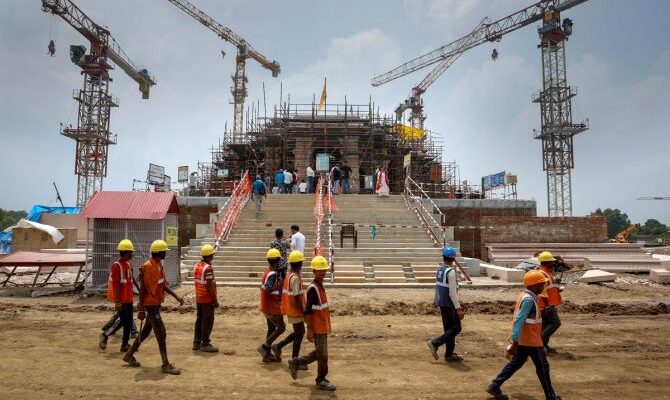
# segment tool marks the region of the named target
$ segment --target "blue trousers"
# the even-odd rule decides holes
[[[350,182],[349,178],[342,178],[341,183],[341,184],[343,188],[343,193],[347,194],[351,194],[351,191]]]
[[[455,345],[455,337],[461,332],[462,328],[461,322],[457,315],[455,308],[451,307],[440,307],[444,333],[439,337],[436,338],[431,341],[434,346],[439,347],[446,344],[446,350],[445,357],[453,356]]]
[[[531,347],[519,345],[517,355],[513,357],[496,378],[493,379],[493,384],[500,386],[506,381],[523,366],[529,357],[530,357],[534,364],[536,369],[536,373],[542,386],[546,400],[555,400],[556,398],[551,382],[549,371],[549,365],[543,347]]]
[[[315,177],[311,176],[309,177],[308,178],[308,193],[315,193],[315,187],[316,183],[315,181]]]

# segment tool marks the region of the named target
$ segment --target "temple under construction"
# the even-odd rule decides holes
[[[211,149],[212,162],[199,163],[201,183],[200,192],[215,196],[226,195],[245,171],[270,178],[270,183],[279,169],[290,169],[304,178],[308,164],[315,168],[316,154],[329,154],[330,168],[337,163],[349,166],[352,170],[350,179],[352,192],[359,193],[372,192],[372,176],[380,165],[388,171],[391,193],[402,193],[406,169],[404,165],[407,154],[411,153],[409,171],[414,180],[422,184],[438,197],[454,191],[457,186],[455,162],[442,162],[442,145],[434,133],[427,130],[419,130],[403,125],[393,117],[381,115],[372,100],[366,105],[343,104],[327,104],[320,109],[319,104],[297,104],[286,102],[275,108],[272,116],[260,115],[259,107],[252,107],[246,126],[246,134],[242,143],[233,143],[230,132],[226,132],[223,140]]]

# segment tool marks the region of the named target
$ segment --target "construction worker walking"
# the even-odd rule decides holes
[[[214,273],[211,263],[216,252],[213,246],[206,244],[200,249],[201,261],[195,264],[193,272],[196,302],[196,318],[194,331],[193,350],[198,351],[214,353],[220,350],[211,344],[210,339],[210,335],[212,331],[214,320],[215,309],[219,307],[216,284]]]
[[[139,335],[122,359],[133,367],[139,367],[140,363],[135,359],[134,355],[138,350],[142,342],[154,331],[158,344],[162,361],[161,372],[176,375],[180,374],[180,370],[168,362],[166,340],[166,330],[160,314],[160,308],[164,298],[164,291],[172,296],[183,306],[184,300],[171,290],[165,276],[163,262],[169,249],[167,243],[162,240],[155,240],[150,247],[151,257],[140,267],[139,278],[139,290],[138,319],[142,320],[147,319],[145,324]]]
[[[291,359],[296,359],[299,355],[301,343],[305,333],[304,315],[303,314],[305,302],[304,297],[304,289],[302,281],[301,272],[302,265],[305,259],[301,251],[293,250],[288,257],[290,268],[287,276],[283,283],[281,305],[281,313],[287,316],[289,322],[292,326],[293,332],[281,341],[271,347],[273,355],[280,361],[283,348],[290,343],[292,343],[292,355]],[[306,364],[302,369],[307,369]]]
[[[544,291],[540,294],[540,298],[542,311],[542,337],[544,348],[547,353],[555,353],[555,350],[549,346],[549,341],[552,335],[558,330],[561,325],[561,321],[557,312],[557,308],[562,302],[561,288],[557,283],[554,277],[554,268],[556,259],[551,252],[546,251],[539,254],[538,257],[540,264],[538,271],[542,272],[548,280],[548,284]]]
[[[119,259],[113,263],[110,269],[107,291],[107,300],[115,303],[115,309],[119,315],[120,324],[114,326],[116,330],[120,325],[123,329],[122,342],[120,352],[126,352],[129,348],[129,341],[131,332],[133,325],[133,285],[137,285],[134,278],[131,263],[134,251],[134,245],[130,240],[124,239],[118,243],[117,249],[119,252]],[[115,333],[115,329],[110,331],[104,331],[100,334],[99,347],[105,350],[109,334]]]
[[[444,333],[440,336],[428,341],[428,347],[435,360],[439,359],[438,348],[446,344],[445,361],[450,362],[458,362],[464,360],[461,356],[454,352],[455,346],[455,339],[462,329],[461,321],[464,317],[464,312],[461,307],[459,299],[459,289],[454,265],[457,252],[455,248],[451,247],[444,247],[442,253],[443,262],[438,267],[436,274],[436,283],[434,299],[434,305],[439,306],[441,315]]]
[[[327,337],[332,332],[331,325],[328,298],[323,283],[326,273],[330,268],[326,259],[321,256],[315,256],[311,262],[311,266],[314,276],[314,280],[307,289],[306,298],[306,305],[304,311],[305,321],[307,325],[307,340],[315,344],[315,349],[305,356],[294,358],[288,361],[290,373],[293,379],[297,379],[297,372],[301,366],[306,365],[316,361],[318,365],[317,369],[316,386],[318,389],[331,391],[336,390],[336,386],[327,379],[328,369],[328,356]]]
[[[524,275],[523,282],[526,289],[518,297],[516,302],[511,333],[511,344],[507,349],[507,353],[511,356],[511,360],[485,390],[497,399],[508,399],[507,395],[502,392],[501,387],[513,374],[521,368],[530,356],[535,366],[536,372],[547,400],[560,400],[561,398],[554,393],[549,373],[549,365],[544,351],[541,332],[542,326],[541,307],[537,296],[545,289],[548,280],[542,272],[533,269]]]
[[[285,325],[281,309],[281,293],[283,281],[281,276],[278,270],[281,258],[281,252],[275,248],[271,248],[266,255],[268,266],[265,270],[261,281],[260,296],[260,311],[265,315],[267,326],[266,341],[256,349],[261,354],[263,362],[277,362],[282,360],[271,353],[272,346],[274,342],[285,330]]]

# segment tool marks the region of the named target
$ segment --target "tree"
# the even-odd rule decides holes
[[[630,225],[631,221],[626,213],[622,213],[619,209],[614,209],[606,208],[604,211],[599,208],[594,212],[590,214],[592,215],[605,216],[607,220],[607,230],[609,238],[615,238],[616,234]]]
[[[641,225],[639,230],[640,234],[659,236],[667,233],[668,229],[666,225],[655,219],[649,219],[642,225]]]
[[[16,224],[19,220],[27,216],[27,212],[25,211],[5,210],[0,208],[0,231],[5,229]]]

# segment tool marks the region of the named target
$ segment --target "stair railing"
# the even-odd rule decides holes
[[[416,214],[419,220],[433,240],[436,246],[446,246],[446,231],[444,227],[434,219],[433,213],[426,209],[424,205],[424,200],[428,200],[440,217],[443,221],[444,215],[436,204],[428,195],[409,175],[405,180],[405,188],[403,192],[403,198],[408,209]]]
[[[331,283],[334,283],[335,266],[334,265],[334,255],[333,232],[333,207],[332,186],[329,175],[327,175],[327,182],[328,182],[326,191],[327,195],[326,197],[328,206],[328,259],[331,270]]]
[[[323,255],[322,243],[321,236],[321,227],[324,215],[323,208],[324,187],[323,186],[324,176],[320,175],[315,192],[315,199],[314,210],[315,226],[316,238],[315,245],[313,251],[313,256]]]
[[[232,229],[236,225],[242,210],[246,204],[250,197],[251,191],[251,181],[247,170],[239,182],[235,187],[231,195],[218,212],[217,216],[219,219],[215,226],[215,241],[214,248],[218,249],[221,243],[227,239]]]

